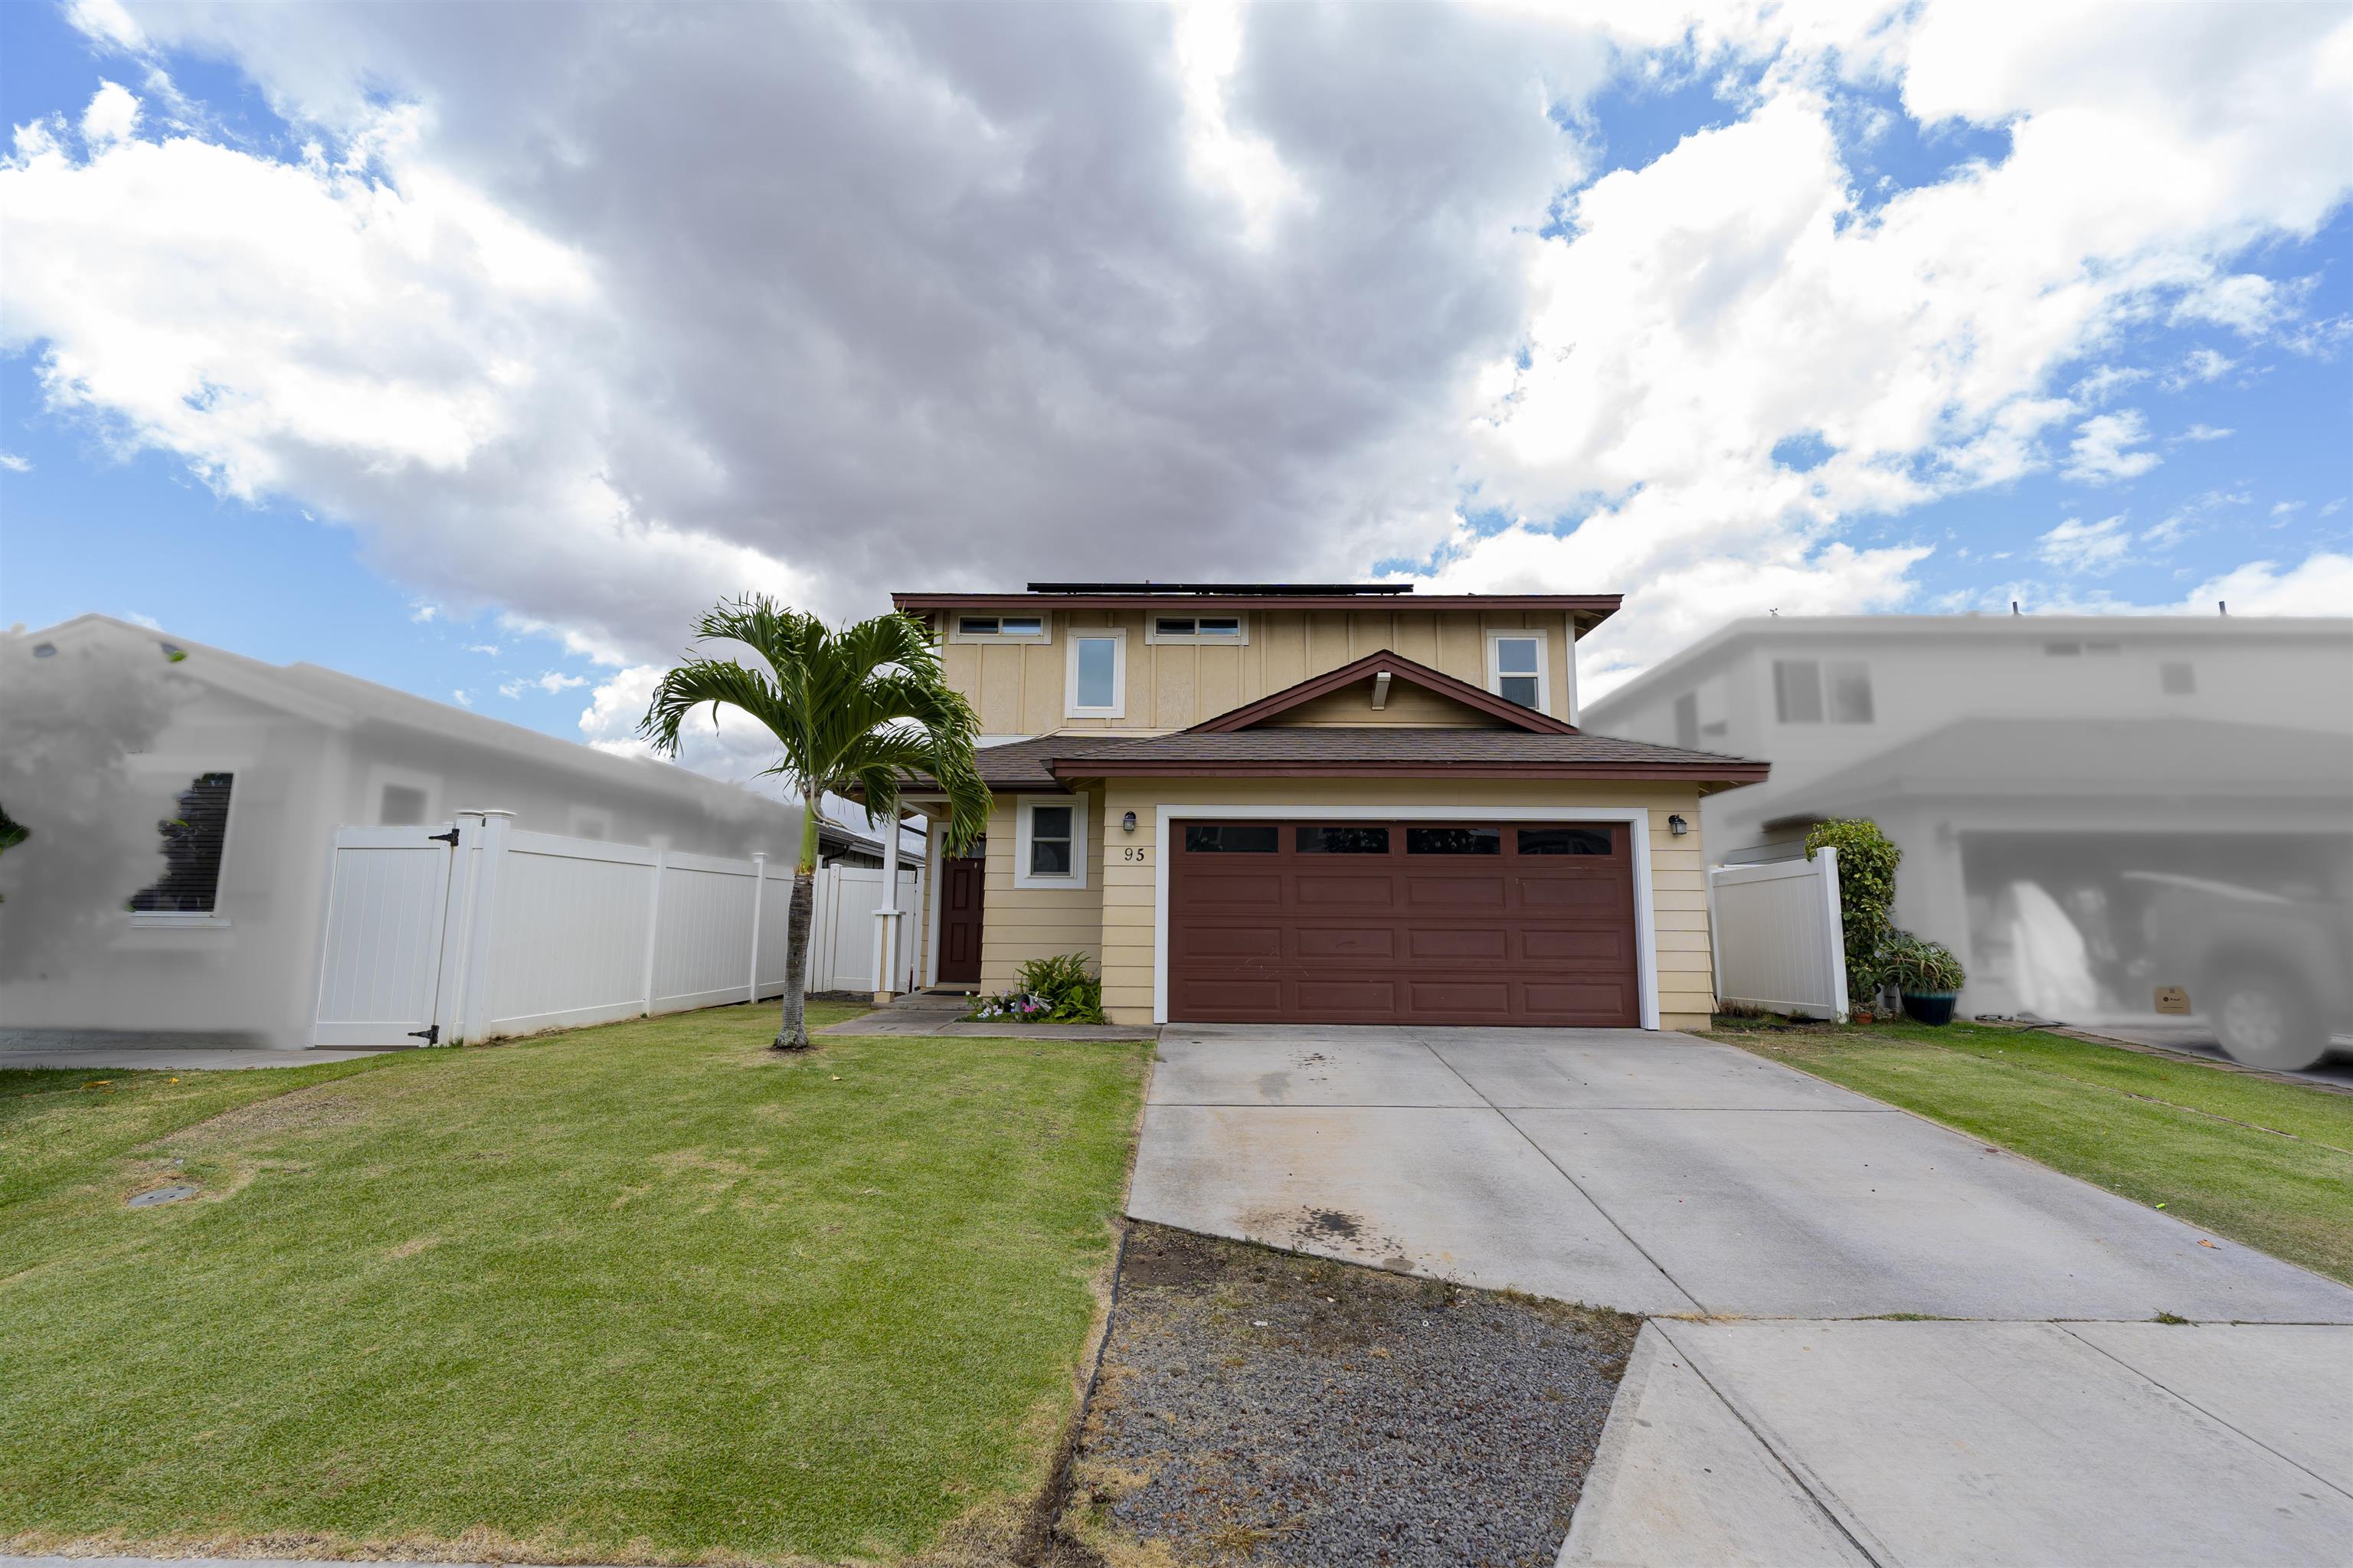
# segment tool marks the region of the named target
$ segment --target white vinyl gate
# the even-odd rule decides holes
[[[504,812],[468,813],[448,827],[342,828],[335,836],[312,1044],[376,1046],[476,1040],[773,997],[784,991],[791,866],[690,854],[513,830]],[[809,990],[873,991],[883,873],[878,868],[825,867],[817,874],[808,969]],[[902,868],[899,878],[896,990],[913,989],[913,944],[904,939],[922,894],[919,873]]]
[[[1844,1019],[1849,1008],[1835,848],[1824,847],[1813,858],[1712,868],[1707,874],[1716,995],[1721,1002],[1802,1016]]]

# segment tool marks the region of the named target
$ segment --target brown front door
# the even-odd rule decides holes
[[[946,859],[944,863],[941,885],[943,902],[939,927],[940,950],[936,977],[940,985],[977,985],[981,972],[982,915],[985,877],[985,847],[976,842],[969,857]]]
[[[1629,825],[1622,823],[1525,823],[1466,818],[1455,822],[1176,822],[1171,826],[1168,955],[1168,1016],[1179,1021],[1639,1026],[1640,1008]]]

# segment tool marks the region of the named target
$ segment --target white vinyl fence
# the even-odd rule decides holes
[[[1849,1012],[1835,848],[1824,847],[1811,859],[1717,867],[1708,872],[1708,892],[1715,969],[1715,991],[1720,1003],[1748,1006],[1800,1016],[1841,1019]]]
[[[446,828],[343,828],[336,833],[312,1044],[351,1046],[459,1042],[775,997],[786,989],[786,918],[793,881],[790,863],[724,859],[513,830],[505,812],[465,813]],[[882,940],[883,870],[829,866],[816,877],[807,988],[872,992]],[[894,908],[896,991],[913,989],[913,912],[920,906],[920,874],[902,868]]]

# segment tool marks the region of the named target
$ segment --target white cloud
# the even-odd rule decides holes
[[[2176,441],[2205,442],[2225,439],[2235,434],[2235,430],[2229,428],[2220,428],[2201,423],[2195,423],[2172,439]]]
[[[2137,476],[2158,466],[2161,460],[2155,451],[2130,450],[2149,440],[2146,421],[2138,410],[2124,410],[2117,413],[2095,415],[2081,423],[2071,447],[2071,457],[2062,472],[2064,477],[2084,483],[2103,484]]]
[[[2046,563],[2069,573],[2099,573],[2110,570],[2126,559],[2134,538],[2120,514],[2090,524],[2073,517],[2038,536],[2038,556]]]
[[[501,653],[500,645],[482,643],[468,645],[467,652],[496,657]]]
[[[2353,555],[2318,551],[2285,572],[2268,560],[2249,563],[2203,582],[2184,598],[2179,608],[2186,613],[2211,613],[2218,602],[2227,603],[2232,614],[2327,616],[2353,615]]]
[[[2170,549],[2192,536],[2199,531],[2186,514],[2175,514],[2142,531],[2140,540],[2160,551]]]
[[[2179,391],[2192,386],[2218,379],[2235,366],[2236,362],[2217,351],[2202,347],[2188,354],[2176,369],[2166,376],[2162,384],[2168,390]]]
[[[462,707],[471,709],[474,705],[474,699],[469,692],[463,689],[452,690],[451,696],[453,701]]]
[[[148,630],[159,631],[163,630],[161,623],[157,619],[137,611],[125,611],[122,619]]]
[[[2276,518],[2285,518],[2305,508],[2306,503],[2302,501],[2291,500],[2274,503],[2270,509],[2270,514]]]
[[[243,69],[319,151],[289,164],[178,130],[67,152],[60,128],[24,127],[0,182],[7,347],[37,352],[45,399],[118,442],[174,452],[226,496],[284,496],[358,530],[371,560],[433,604],[552,635],[614,679],[672,654],[690,616],[722,594],[765,588],[834,615],[874,609],[887,587],[1018,581],[1026,574],[1315,576],[1427,557],[1440,579],[1630,593],[1592,652],[1621,666],[1749,605],[1897,606],[1926,548],[1879,524],[1927,500],[2042,471],[2072,420],[2071,473],[2104,483],[2157,463],[2138,413],[2101,411],[2141,374],[2118,362],[2131,331],[2170,319],[2322,344],[2337,328],[2303,321],[2301,285],[2248,270],[2266,239],[2310,235],[2353,185],[2341,121],[2353,20],[2327,7],[2021,8],[1993,27],[1968,4],[1628,11],[1615,17],[1406,7],[884,13],[808,7],[677,9],[650,29],[620,6],[544,7],[504,31],[458,7],[142,8],[83,0],[69,15],[112,48],[185,48]],[[1763,69],[1723,125],[1580,189],[1586,139],[1562,128],[1610,74]],[[2008,155],[1867,201],[1840,139],[1855,80],[1894,86],[1933,137],[1948,122],[2010,131]],[[1771,462],[1778,441],[1812,432],[1832,454],[1804,475]],[[1482,536],[1454,523],[1464,493],[1525,525]],[[1564,190],[1566,233],[1538,238]]]
[[[439,615],[438,608],[431,603],[418,602],[412,605],[408,618],[411,622],[421,624],[433,622]]]
[[[586,678],[550,670],[535,677],[518,677],[501,684],[499,690],[501,695],[511,699],[519,699],[525,691],[535,688],[546,694],[554,695],[567,690],[579,688],[589,684]]]
[[[111,81],[104,81],[88,104],[79,122],[83,141],[94,151],[129,139],[134,132],[141,111],[139,100],[126,89]]]
[[[34,466],[31,461],[17,454],[7,452],[0,452],[0,470],[20,473],[31,471]]]

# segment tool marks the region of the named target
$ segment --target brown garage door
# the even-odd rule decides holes
[[[1640,1018],[1629,827],[1624,823],[1329,822],[1303,820],[1284,822],[1178,821],[1171,829],[1168,962],[1169,1017],[1180,1021],[1472,1023],[1638,1026]]]

